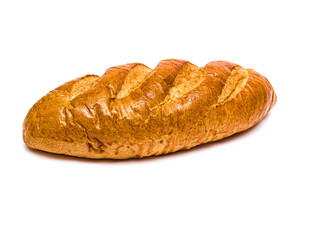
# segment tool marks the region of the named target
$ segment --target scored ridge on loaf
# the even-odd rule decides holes
[[[55,153],[90,158],[102,158],[123,159],[163,154],[193,147],[206,142],[215,141],[247,129],[259,122],[276,103],[276,95],[271,85],[267,79],[253,70],[243,68],[236,64],[224,61],[214,61],[203,67],[199,67],[187,61],[175,59],[162,60],[153,70],[141,63],[126,64],[107,69],[103,76],[89,75],[68,82],[50,92],[36,103],[29,111],[24,121],[23,130],[23,138],[26,145],[32,148]]]

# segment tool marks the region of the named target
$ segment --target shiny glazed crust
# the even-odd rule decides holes
[[[117,159],[138,158],[169,153],[184,149],[188,149],[204,143],[218,140],[247,129],[259,122],[276,103],[276,95],[271,85],[265,77],[250,69],[245,69],[236,64],[223,61],[214,61],[201,68],[187,61],[172,59],[168,59],[160,62],[153,70],[142,64],[138,63],[128,64],[109,68],[102,77],[94,75],[88,75],[68,82],[52,91],[38,101],[29,111],[24,121],[23,128],[23,140],[28,147],[54,153],[90,158],[102,158]]]

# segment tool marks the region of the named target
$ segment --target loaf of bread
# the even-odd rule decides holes
[[[263,119],[276,102],[276,95],[270,83],[265,77],[250,69],[245,69],[236,64],[224,61],[215,61],[208,64],[204,67],[199,67],[187,61],[174,59],[168,59],[160,62],[153,70],[143,64],[135,63],[117,66],[107,69],[103,76],[89,75],[70,81],[51,91],[37,102],[29,111],[24,121],[23,128],[23,140],[28,147],[54,153],[88,158],[107,159],[117,159],[138,158],[169,153],[184,149],[188,149],[204,143],[218,140],[248,129]]]

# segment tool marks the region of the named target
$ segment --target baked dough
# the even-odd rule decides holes
[[[208,64],[204,67],[199,67],[187,61],[174,59],[168,59],[160,62],[153,70],[143,64],[135,63],[118,66],[107,69],[103,76],[89,75],[70,81],[51,91],[37,102],[29,111],[24,121],[23,128],[23,140],[28,147],[54,153],[89,158],[106,159],[116,159],[139,158],[154,155],[164,154],[190,148],[208,142],[219,140],[245,130],[260,122],[276,102],[276,95],[270,83],[265,77],[250,69],[245,69],[236,64],[224,61],[215,61]]]

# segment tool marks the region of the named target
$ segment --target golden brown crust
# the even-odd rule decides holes
[[[201,68],[186,61],[174,59],[168,59],[160,62],[153,70],[142,64],[136,63],[109,68],[101,78],[95,75],[87,75],[64,84],[49,93],[37,102],[29,111],[24,122],[23,136],[25,144],[32,148],[62,154],[90,158],[103,158],[122,159],[164,154],[184,149],[188,149],[200,144],[221,139],[251,127],[261,120],[273,106],[276,102],[276,95],[271,85],[265,77],[250,69],[245,69],[236,64],[223,61],[212,62]]]

